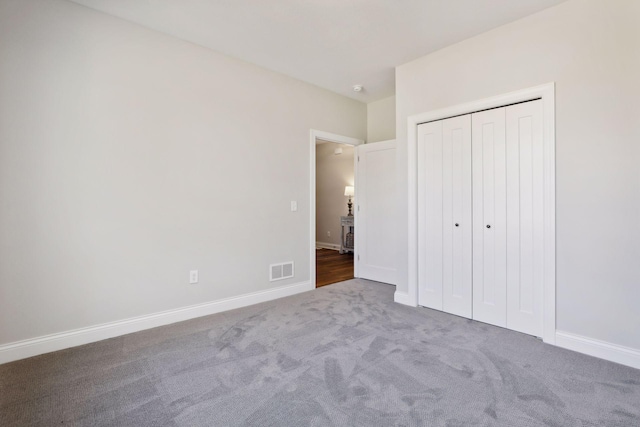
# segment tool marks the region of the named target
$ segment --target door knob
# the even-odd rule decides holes
[[[460,225],[457,223],[455,223],[455,227],[458,227]]]
[[[491,225],[486,225],[486,228],[489,229],[491,228]]]

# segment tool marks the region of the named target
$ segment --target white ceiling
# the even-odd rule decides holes
[[[394,67],[425,55],[446,46],[560,3],[565,0],[71,0],[78,3],[223,53],[299,79],[364,102],[371,102],[394,94]],[[359,93],[353,92],[352,87],[361,83],[365,89]]]

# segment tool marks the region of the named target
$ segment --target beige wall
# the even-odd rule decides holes
[[[367,104],[367,143],[396,139],[396,97],[392,96]]]
[[[309,188],[310,128],[362,139],[366,138],[366,108],[364,104],[66,1],[54,0],[0,0],[0,344],[210,301],[309,280]],[[268,282],[268,264],[294,260],[296,276],[286,281]],[[200,284],[188,285],[188,270],[199,269]],[[290,200],[298,201],[298,212],[290,212]]]
[[[557,326],[560,330],[625,346],[640,349],[640,266],[640,127],[638,123],[640,114],[640,2],[633,0],[571,0],[558,6],[465,41],[401,66],[396,69],[399,188],[404,201],[407,194],[407,116],[447,107],[549,82],[556,82],[557,295]],[[399,291],[406,291],[407,257],[406,215],[400,217],[401,244],[399,256],[401,271]]]
[[[347,215],[348,211],[347,204],[348,200],[344,195],[345,185],[354,186],[354,148],[348,145],[327,142],[316,145],[316,242],[336,245],[340,245],[341,228],[340,223],[340,216]],[[335,148],[342,148],[342,154],[334,155]],[[329,231],[331,236],[326,236]]]

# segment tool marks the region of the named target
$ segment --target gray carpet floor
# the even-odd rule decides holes
[[[412,308],[393,303],[393,286],[356,279],[280,300],[145,331],[0,366],[0,426],[367,426],[640,426],[640,371],[547,345],[532,337],[424,308]]]

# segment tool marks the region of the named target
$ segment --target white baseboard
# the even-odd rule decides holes
[[[296,294],[314,289],[310,281],[276,288],[205,303],[185,307],[89,327],[58,333],[11,343],[0,346],[0,364],[94,342],[156,327],[239,308]]]
[[[323,242],[316,242],[316,248],[328,249],[333,250],[340,250],[340,245],[338,244],[334,244]]]
[[[413,306],[415,306],[410,303],[408,293],[396,291],[394,294],[394,302],[399,303],[404,305]]]
[[[635,368],[640,370],[640,349],[636,349],[622,346],[562,331],[556,331],[556,346],[571,350],[617,363]]]

